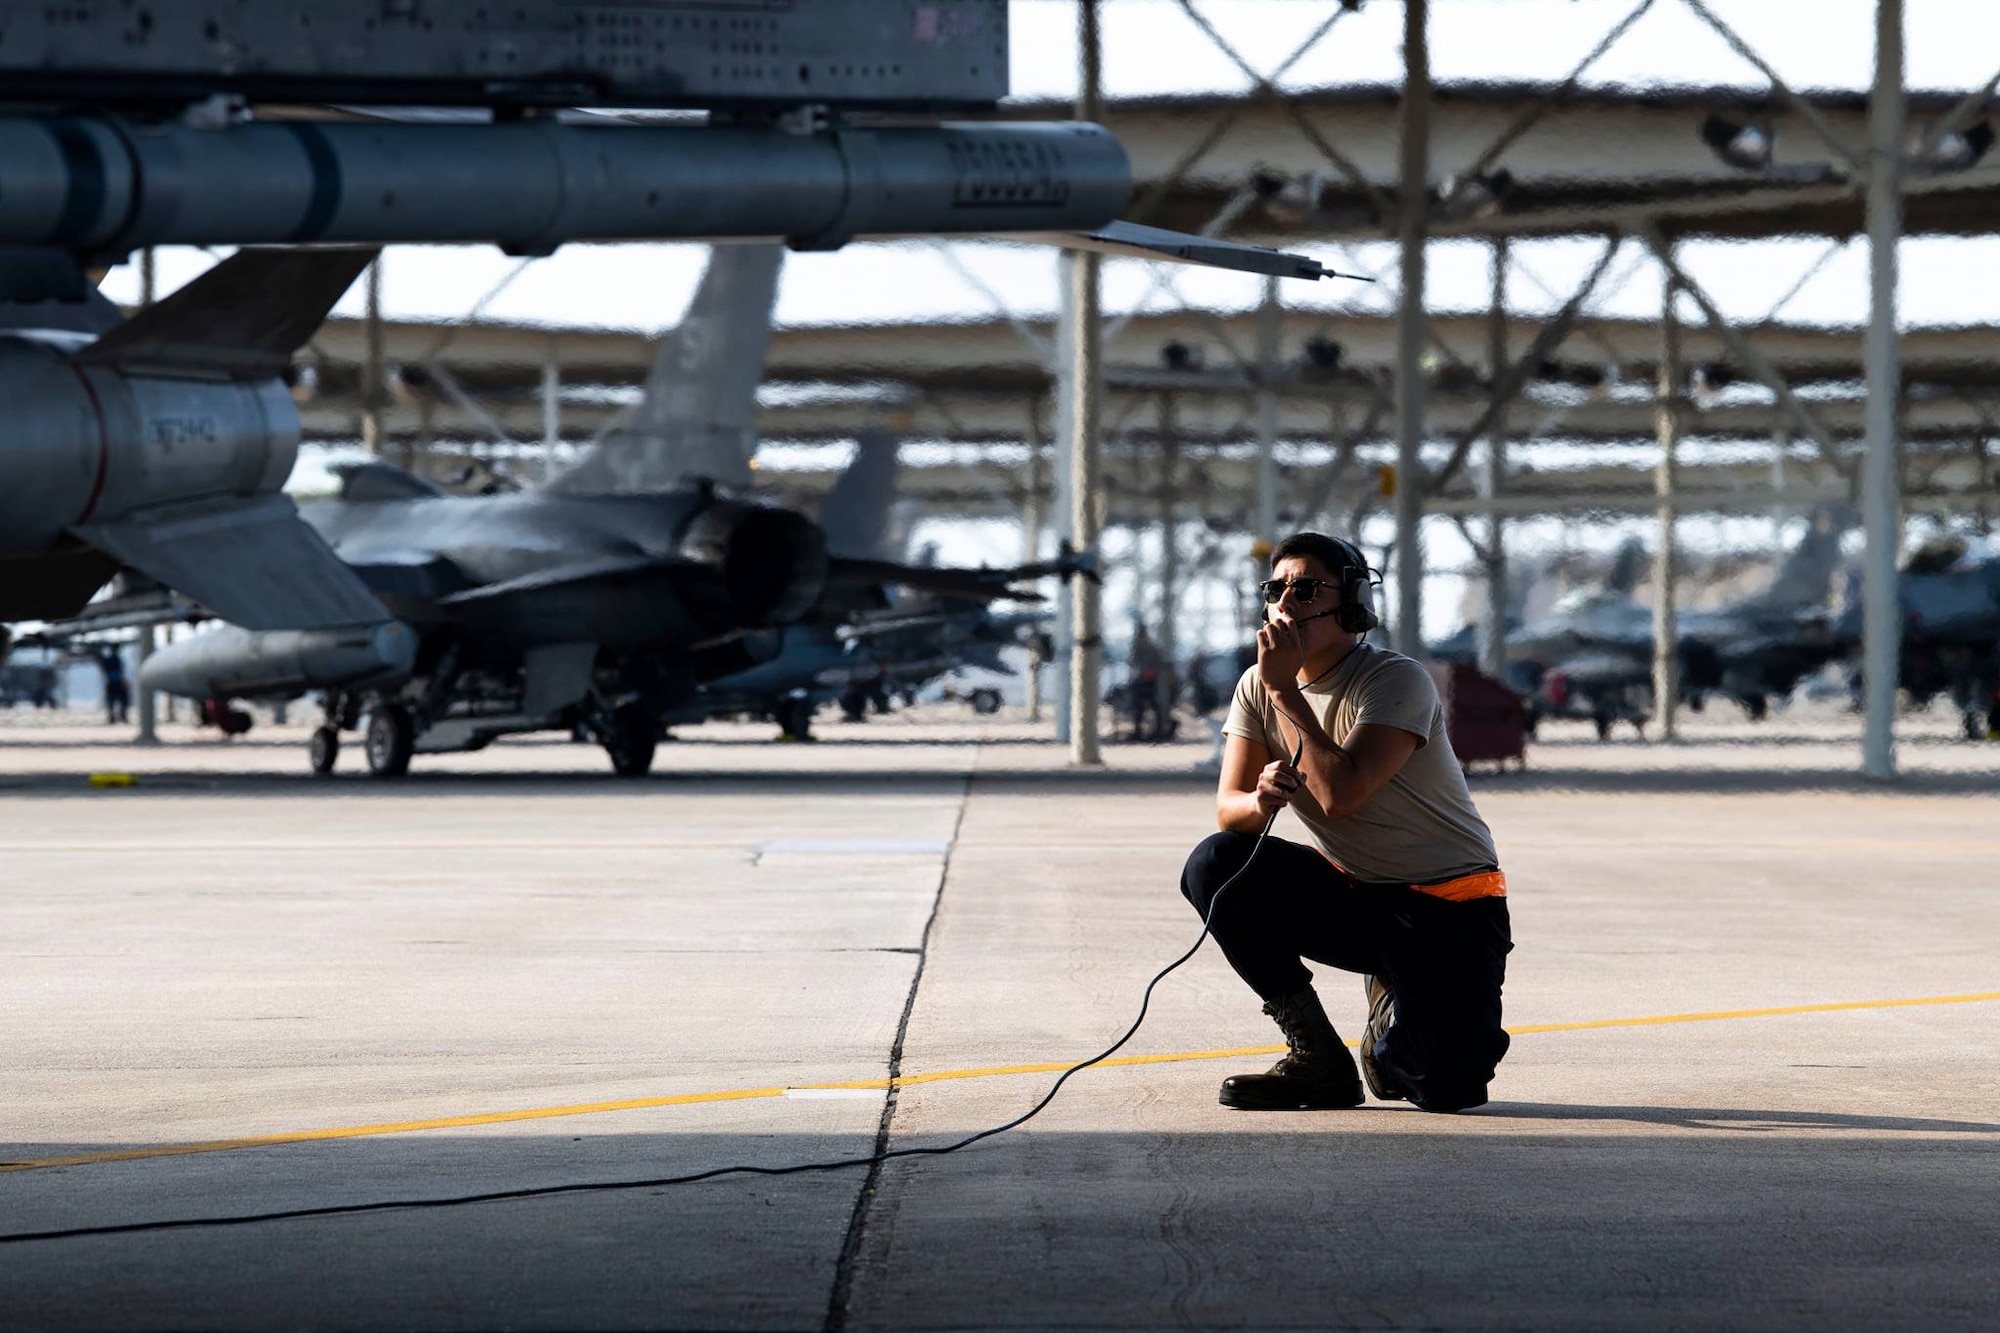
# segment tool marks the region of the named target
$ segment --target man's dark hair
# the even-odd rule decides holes
[[[1271,551],[1270,562],[1272,566],[1287,558],[1308,557],[1316,560],[1337,578],[1344,569],[1352,567],[1366,569],[1366,563],[1358,549],[1341,540],[1318,533],[1308,531],[1294,534],[1280,541]]]
[[[1284,559],[1302,557],[1316,560],[1331,573],[1341,586],[1342,602],[1337,624],[1351,633],[1364,634],[1380,625],[1380,618],[1373,605],[1371,586],[1373,575],[1360,548],[1346,540],[1312,532],[1299,532],[1281,541],[1271,550],[1272,567]]]

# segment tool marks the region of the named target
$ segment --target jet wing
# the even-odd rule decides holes
[[[707,567],[655,556],[633,555],[584,560],[461,591],[440,599],[439,607],[464,622],[533,645],[654,639],[682,624],[680,582],[691,573],[709,572]]]
[[[308,629],[367,623],[388,619],[388,612],[316,532],[304,523],[288,496],[273,494],[173,506],[140,512],[116,521],[88,524],[72,529],[74,536],[123,563],[194,599],[218,616],[247,629]]]
[[[648,574],[668,572],[685,566],[680,562],[643,555],[627,557],[612,557],[578,562],[538,571],[517,578],[480,586],[446,596],[440,602],[447,606],[469,606],[555,590],[602,583],[608,584]]]
[[[430,601],[440,601],[466,590],[469,582],[457,565],[443,556],[426,553],[411,553],[406,556],[372,553],[364,558],[344,559],[370,591],[379,596]]]
[[[1043,601],[1042,595],[1036,590],[1011,586],[1016,579],[1040,577],[1052,571],[1034,567],[983,569],[912,566],[888,561],[833,558],[829,563],[829,583],[893,585],[946,596],[988,601],[1002,600]]]
[[[829,561],[829,583],[891,585],[947,596],[988,601],[999,600],[1044,601],[1041,593],[1012,585],[1047,577],[1080,577],[1099,582],[1094,559],[1071,551],[1065,544],[1055,560],[1001,568],[960,568],[909,565],[888,561],[836,557]]]
[[[51,638],[70,638],[92,633],[150,626],[197,623],[209,618],[209,613],[187,596],[169,589],[156,589],[143,592],[124,594],[91,602],[72,617],[49,623],[41,633]]]

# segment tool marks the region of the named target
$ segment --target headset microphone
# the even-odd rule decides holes
[[[1303,616],[1293,616],[1291,623],[1296,626],[1312,620],[1329,617],[1343,617],[1343,608],[1337,606],[1332,608]],[[1268,606],[1264,618],[1266,623],[1271,623]]]

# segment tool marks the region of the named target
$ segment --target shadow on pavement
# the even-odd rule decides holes
[[[1471,1113],[1487,1119],[1581,1122],[1618,1121],[1686,1129],[1762,1133],[1789,1130],[1822,1130],[1894,1133],[2000,1135],[2000,1123],[1911,1117],[1860,1115],[1828,1112],[1652,1106],[1554,1104],[1498,1102]]]
[[[845,1305],[831,1321],[827,1311],[863,1178],[860,1170],[196,1229],[0,1245],[0,1306],[16,1326],[863,1328],[1288,1328],[1991,1327],[1999,1143],[1993,1126],[1918,1118],[1683,1108],[1515,1106],[1453,1119],[1387,1109],[1290,1116],[1225,1132],[1024,1130],[950,1157],[891,1163],[864,1204]],[[691,1172],[731,1162],[792,1163],[866,1151],[866,1136],[806,1134],[546,1132],[355,1140],[4,1175],[6,1232],[236,1214]],[[1661,1125],[1657,1132],[1589,1132],[1605,1119]],[[15,1145],[8,1158],[59,1154],[73,1145]],[[1760,1133],[1688,1134],[1717,1120]],[[1511,1128],[1513,1117],[1572,1123]]]

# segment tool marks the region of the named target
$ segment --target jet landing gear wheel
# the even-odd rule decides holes
[[[782,729],[778,740],[788,742],[807,742],[817,739],[811,735],[810,727],[815,709],[814,701],[807,697],[787,697],[778,704],[772,715]]]
[[[414,749],[414,726],[409,710],[399,705],[385,705],[371,712],[365,740],[366,756],[371,773],[379,777],[396,777],[407,773]]]
[[[324,776],[332,773],[336,764],[340,749],[340,740],[338,732],[330,726],[322,726],[314,731],[309,743],[309,753],[312,773]]]
[[[615,773],[622,778],[639,778],[648,774],[655,758],[657,743],[657,726],[651,712],[641,704],[635,702],[621,705],[612,714],[609,739],[604,743]]]

